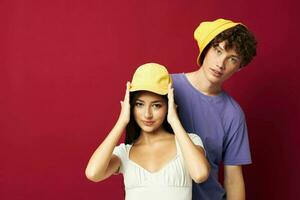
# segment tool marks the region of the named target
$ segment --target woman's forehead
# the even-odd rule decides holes
[[[152,101],[150,102],[157,101],[163,101],[164,99],[162,95],[159,95],[155,93],[147,91],[143,91],[139,92],[136,98],[136,100],[145,101]]]

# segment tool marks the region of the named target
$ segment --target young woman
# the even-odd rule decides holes
[[[86,176],[91,180],[96,182],[104,180],[113,174],[123,173],[126,195],[125,200],[135,200],[139,199],[148,200],[158,199],[171,200],[191,200],[192,196],[192,178],[196,183],[200,183],[208,179],[209,169],[209,165],[206,159],[201,138],[195,134],[187,134],[181,124],[176,111],[171,83],[171,78],[168,72],[164,66],[154,63],[149,63],[141,66],[137,69],[133,77],[131,85],[128,81],[124,99],[121,103],[121,111],[118,119],[114,127],[102,143],[96,150],[90,159],[86,171]],[[116,147],[121,136],[126,128],[125,144],[123,143]]]

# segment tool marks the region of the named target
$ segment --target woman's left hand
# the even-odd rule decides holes
[[[170,125],[172,125],[172,123],[175,123],[178,119],[177,111],[176,110],[177,106],[174,102],[174,89],[170,83],[168,86],[168,109],[167,120]]]

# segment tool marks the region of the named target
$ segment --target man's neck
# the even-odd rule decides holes
[[[209,81],[208,81],[203,72],[203,69],[202,71],[201,68],[199,70],[186,74],[189,81],[197,90],[202,93],[209,96],[215,96],[221,93],[222,90],[221,85],[212,83]]]

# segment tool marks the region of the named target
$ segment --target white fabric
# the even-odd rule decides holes
[[[192,180],[187,170],[184,165],[179,145],[176,140],[176,148],[177,152],[175,157],[172,159],[159,170],[152,173],[148,171],[133,161],[129,159],[129,152],[132,145],[126,145],[123,143],[118,146],[114,148],[113,154],[119,157],[121,161],[121,165],[119,171],[121,174],[123,172],[126,195],[125,200],[152,200],[156,199],[171,200],[192,200]],[[188,134],[194,144],[204,147],[201,139],[198,135],[194,134]]]

